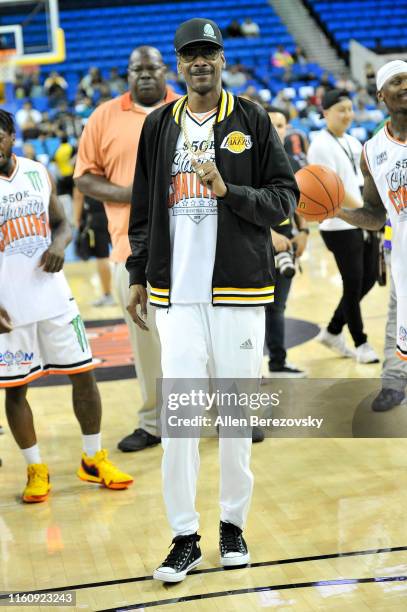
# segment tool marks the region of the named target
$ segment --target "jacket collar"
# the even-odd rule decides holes
[[[219,123],[229,116],[232,112],[234,108],[235,102],[234,97],[231,93],[226,91],[227,90],[222,89],[220,100],[218,104],[218,109],[216,119],[216,123]],[[173,107],[172,111],[175,122],[179,125],[181,120],[183,110],[187,104],[187,100],[188,96],[184,95],[183,97],[176,101]]]

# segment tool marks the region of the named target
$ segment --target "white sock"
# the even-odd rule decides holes
[[[21,450],[21,451],[26,461],[27,465],[34,464],[38,464],[42,463],[40,452],[38,444],[36,444],[28,448],[22,449]]]
[[[83,449],[87,456],[91,457],[95,455],[101,448],[101,433],[96,434],[86,435],[82,435],[83,441]]]

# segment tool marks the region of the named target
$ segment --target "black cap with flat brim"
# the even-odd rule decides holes
[[[215,22],[209,19],[199,18],[193,18],[181,24],[176,31],[174,41],[175,51],[178,52],[186,46],[197,43],[210,44],[223,48],[224,46],[221,31]]]

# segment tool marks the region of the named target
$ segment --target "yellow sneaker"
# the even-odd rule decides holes
[[[110,462],[107,457],[108,455],[107,450],[103,449],[96,453],[92,458],[83,453],[80,467],[77,472],[78,477],[85,481],[101,484],[110,489],[127,489],[133,482],[133,478],[129,475],[121,471]]]
[[[46,500],[51,487],[49,480],[48,465],[41,463],[43,464],[31,464],[27,466],[27,484],[24,490],[22,498],[24,502],[31,503],[41,502]]]

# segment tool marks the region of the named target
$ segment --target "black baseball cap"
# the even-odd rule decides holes
[[[349,92],[345,90],[336,89],[332,89],[325,93],[322,99],[321,105],[324,110],[331,108],[332,106],[345,99],[351,99]]]
[[[174,41],[175,51],[178,52],[185,46],[195,43],[209,43],[222,48],[224,47],[222,35],[218,26],[213,20],[202,18],[193,18],[181,24],[176,31]]]

